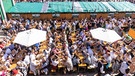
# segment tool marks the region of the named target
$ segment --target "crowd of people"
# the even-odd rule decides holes
[[[59,72],[63,74],[72,73],[76,71],[80,72],[79,71],[81,67],[85,67],[87,69],[91,68],[92,69],[97,69],[97,76],[101,76],[101,74],[106,74],[107,69],[111,69],[111,74],[115,74],[118,76],[130,76],[135,73],[134,55],[135,47],[135,40],[129,36],[127,35],[128,31],[130,28],[135,29],[135,19],[129,17],[125,17],[121,18],[112,17],[104,18],[101,17],[97,18],[84,19],[80,20],[75,19],[68,20],[64,19],[58,20],[57,19],[51,20],[42,20],[26,19],[22,18],[14,19],[10,19],[7,21],[0,21],[0,26],[1,28],[4,32],[6,36],[0,43],[0,75],[3,76],[26,76],[31,72],[36,76],[36,75],[40,75],[42,73],[47,75],[48,74],[54,72]],[[47,31],[47,40],[36,44],[32,46],[28,47],[23,46],[15,43],[13,43],[15,37],[16,37],[17,33],[23,31],[28,30],[33,28],[35,28],[40,30]],[[93,29],[99,28],[100,27],[107,29],[115,30],[122,38],[122,39],[113,43],[110,43],[96,39],[93,38],[91,34],[90,30]],[[16,64],[15,68],[12,64]]]

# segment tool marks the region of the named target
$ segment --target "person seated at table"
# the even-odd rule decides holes
[[[33,48],[32,49],[36,51],[34,52],[39,51],[39,50],[40,49],[35,46],[35,45],[31,47]]]
[[[89,54],[89,56],[92,56],[93,54],[93,52],[91,48],[90,47],[89,45],[87,48],[87,50]]]
[[[59,64],[58,58],[56,54],[55,54],[51,56],[51,65],[53,70],[56,70],[57,68],[58,63]]]
[[[14,43],[12,41],[8,48],[11,50],[15,49],[14,48]]]
[[[52,36],[49,36],[49,44],[52,44],[53,40],[54,40]]]
[[[108,53],[105,59],[107,63],[106,65],[106,69],[108,69],[110,67],[112,60],[112,56],[111,58],[110,53]]]
[[[0,67],[0,76],[11,76],[9,72],[10,72],[10,69],[9,69],[4,65],[1,64]]]
[[[28,66],[30,63],[30,57],[29,53],[25,53],[24,61]]]
[[[24,59],[21,60],[17,62],[17,67],[19,70],[23,75],[23,76],[27,76],[27,72],[28,66],[24,61]]]
[[[40,63],[40,62],[34,59],[32,59],[30,63],[30,70],[33,72],[35,76],[37,75],[37,68],[36,68]],[[38,73],[39,75],[39,72]]]
[[[48,74],[49,70],[48,71],[49,67],[49,59],[44,56],[42,59],[42,64],[41,73],[43,71],[45,74],[46,76]]]
[[[8,48],[7,47],[5,53],[7,54],[11,54],[11,50]]]
[[[72,56],[75,51],[74,47],[72,45],[70,48],[69,46],[69,51]]]
[[[36,71],[36,67],[38,64],[36,62],[36,57],[35,52],[36,51],[32,50],[30,56],[30,70],[33,72],[35,76],[37,75]]]
[[[44,55],[45,54],[41,51],[36,51],[35,55],[36,53],[36,60],[41,60]]]
[[[34,45],[36,50],[39,50],[40,43],[37,43]]]
[[[1,40],[0,43],[0,47],[2,50],[5,46]]]
[[[132,61],[132,57],[130,53],[128,52],[129,53],[125,53],[124,56],[124,60],[128,61]]]
[[[91,57],[91,63],[93,67],[97,67],[97,60],[98,62],[97,54],[95,52]]]
[[[131,46],[132,49],[135,49],[135,40],[133,41],[128,45]]]
[[[21,32],[21,31],[25,31],[27,29],[23,27],[25,26],[21,25],[20,26],[20,27],[18,31]]]
[[[126,74],[126,69],[128,69],[128,68],[131,63],[130,61],[126,62],[125,60],[122,60],[121,65],[119,69],[119,74],[116,76],[124,76],[122,75]]]
[[[55,54],[59,54],[60,52],[56,46],[52,49],[52,53]]]
[[[5,68],[10,68],[12,63],[12,61],[9,57],[5,62],[4,65],[7,67]]]
[[[113,59],[112,62],[112,73],[118,73],[120,67],[120,63],[117,59]]]
[[[78,65],[80,62],[80,61],[79,57],[75,54],[73,54],[72,57],[73,66],[76,67],[78,67]]]
[[[11,56],[14,57],[15,57],[18,52],[18,50],[17,52],[14,48],[11,52]]]
[[[91,59],[89,54],[87,53],[86,53],[84,58],[84,62],[88,64],[89,66],[91,63]]]
[[[51,52],[51,48],[49,46],[45,51],[44,49],[44,54],[46,57],[47,59],[49,57]]]
[[[67,71],[70,72],[73,70],[73,64],[71,58],[67,56],[65,56],[65,60],[64,63],[67,68]]]
[[[125,70],[125,74],[122,76],[132,76],[131,72],[130,74],[130,69],[129,68]]]
[[[8,56],[9,55],[4,52],[2,52],[1,56],[2,54],[2,61],[6,61],[8,57]]]
[[[105,73],[104,68],[104,63],[103,65],[104,61],[103,60],[99,58],[98,63],[98,68],[97,66],[98,74],[97,76],[101,76],[102,73]]]
[[[12,71],[12,75],[15,76],[23,76],[23,74],[19,71],[21,70],[17,68],[13,70]]]

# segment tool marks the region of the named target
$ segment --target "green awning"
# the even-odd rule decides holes
[[[72,2],[49,2],[49,6],[47,12],[51,13],[64,12],[72,12]],[[76,11],[75,9],[74,12]]]
[[[12,0],[2,0],[3,2],[4,8],[6,12],[9,11],[13,4],[12,5]]]
[[[98,13],[102,12],[103,13],[112,12],[116,13],[114,12],[135,12],[135,4],[133,4],[129,2],[54,2],[42,3],[38,2],[40,3],[34,2],[35,3],[25,2],[19,2],[21,3],[16,3],[15,6],[14,6],[7,11],[5,12],[10,13],[75,13],[73,12],[77,13],[81,13],[79,12],[84,13],[82,12],[87,13],[85,12],[92,13]],[[42,10],[46,10],[42,12],[41,12]]]
[[[14,6],[7,12],[12,13],[40,13],[42,8],[43,3],[31,3],[25,2],[27,3],[24,2],[20,2],[22,3],[16,3],[15,6]]]
[[[134,11],[135,13],[135,5],[129,2],[109,2],[109,4],[119,12],[130,12]]]

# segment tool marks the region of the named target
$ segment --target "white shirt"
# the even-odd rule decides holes
[[[125,74],[122,76],[133,76],[133,75],[129,73],[130,74]]]
[[[111,29],[113,27],[111,23],[107,25],[107,29]]]
[[[86,40],[86,36],[84,35],[82,40],[85,41]]]
[[[28,64],[30,63],[30,56],[28,55],[26,55],[24,61],[27,65]]]
[[[10,64],[11,65],[9,61],[10,60],[7,60],[4,65],[8,68],[10,68]]]
[[[122,48],[120,51],[121,54],[124,54],[124,50]]]
[[[38,62],[36,60],[32,60],[30,64],[30,70],[33,72],[37,71],[36,70],[36,66],[39,65],[35,62]]]
[[[92,57],[91,55],[91,60],[92,64],[96,64],[94,63],[98,60],[97,59],[94,55]]]
[[[89,46],[87,50],[90,56],[94,55],[93,54],[93,52],[91,48]]]
[[[123,61],[120,68],[121,73],[125,74],[125,71],[128,67],[127,63],[124,61]]]
[[[49,44],[51,44],[53,40],[53,38],[51,36],[49,39]]]
[[[118,21],[114,18],[113,17],[112,21],[116,22]]]
[[[112,50],[110,53],[111,58],[114,59],[116,58],[116,56],[114,52]]]
[[[75,26],[76,25],[73,21],[73,26]]]
[[[53,66],[57,66],[59,62],[55,60],[53,61],[51,58],[52,64]]]
[[[35,54],[31,54],[30,57],[31,62],[32,60],[36,60]]]
[[[68,67],[67,68],[68,71],[73,70],[73,66],[71,58],[68,57],[66,63],[64,64]]]
[[[50,27],[48,25],[47,30],[49,33],[50,31]]]
[[[131,55],[129,55],[125,54],[124,57],[125,60],[129,61],[130,60],[131,62],[132,58]]]
[[[108,62],[106,63],[111,63],[112,59],[111,56],[108,56],[106,60]]]
[[[45,50],[45,54],[46,58],[48,58],[50,54],[51,48],[47,49],[49,50]]]
[[[75,44],[71,46],[75,47],[73,48],[76,49],[77,49],[77,45]]]

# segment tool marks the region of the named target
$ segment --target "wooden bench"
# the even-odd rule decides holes
[[[86,70],[87,64],[83,63],[79,64],[78,65],[78,73],[80,69],[80,68],[84,68],[84,72]]]
[[[15,63],[13,63],[10,67],[11,70],[15,68],[16,68],[17,64]]]

